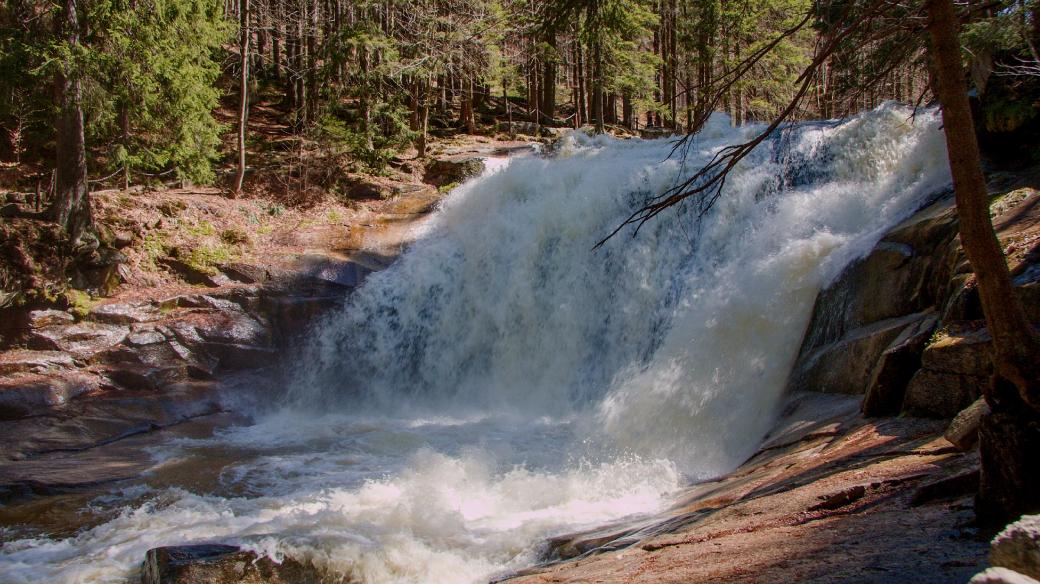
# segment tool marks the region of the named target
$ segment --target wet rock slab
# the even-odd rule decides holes
[[[943,421],[916,418],[866,419],[859,412],[859,400],[854,396],[811,394],[792,395],[776,428],[756,454],[733,473],[689,487],[670,511],[589,532],[556,537],[548,543],[547,564],[519,574],[502,576],[502,581],[533,583],[638,582],[655,583],[718,582],[756,584],[764,582],[861,583],[932,583],[965,582],[985,567],[986,543],[972,530],[971,476],[977,476],[978,458],[974,453],[961,453],[942,438]],[[923,487],[927,496],[913,497]]]

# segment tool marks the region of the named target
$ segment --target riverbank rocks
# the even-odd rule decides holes
[[[206,544],[154,548],[148,551],[141,569],[141,584],[316,584],[336,581],[323,579],[321,573],[313,567],[289,558],[276,562],[267,557],[230,545]]]
[[[37,351],[17,349],[0,353],[0,375],[8,375],[28,373],[37,374],[55,373],[75,367],[75,362],[72,356],[65,352],[59,351]]]
[[[92,308],[89,312],[89,319],[102,323],[117,325],[125,325],[148,322],[156,320],[160,317],[158,308],[150,303],[146,302],[131,302],[129,303],[113,303],[103,304]]]
[[[938,322],[936,314],[927,314],[914,324],[906,327],[903,331],[883,352],[873,368],[862,406],[863,413],[867,416],[897,415],[904,401],[906,387],[920,366],[922,353]]]
[[[887,377],[897,375],[899,346],[907,342],[906,335],[913,337],[920,326],[927,328],[931,322],[929,314],[913,314],[908,316],[883,320],[854,329],[838,340],[823,346],[801,359],[792,373],[791,385],[798,389],[810,389],[827,393],[863,394],[870,383],[876,365],[886,352],[891,350],[893,357]],[[891,387],[883,391],[898,393],[899,389]]]

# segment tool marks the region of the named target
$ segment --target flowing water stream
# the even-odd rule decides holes
[[[203,490],[151,483],[114,491],[92,504],[118,510],[109,519],[67,538],[36,537],[5,542],[0,551],[0,580],[16,582],[121,582],[134,575],[146,549],[161,545],[231,541],[280,558],[284,553],[364,583],[475,583],[536,562],[544,537],[666,508],[683,485],[729,471],[751,454],[771,426],[817,292],[851,261],[869,251],[880,236],[950,182],[938,116],[925,111],[911,124],[908,109],[890,104],[844,122],[794,124],[760,147],[729,179],[723,197],[702,219],[693,207],[665,214],[632,239],[625,232],[594,252],[592,245],[643,203],[691,173],[723,147],[751,136],[759,127],[732,129],[721,115],[697,138],[685,163],[669,157],[669,141],[622,141],[573,133],[551,157],[518,157],[455,190],[425,224],[416,242],[392,267],[371,277],[342,310],[329,316],[298,351],[279,406],[255,413],[255,424],[222,429],[210,438],[176,440],[155,449],[154,456],[170,463],[220,453],[220,479]]]

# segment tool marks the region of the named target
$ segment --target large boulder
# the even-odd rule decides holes
[[[316,584],[336,581],[323,578],[321,573],[311,565],[305,565],[291,558],[276,562],[265,556],[261,557],[252,552],[228,545],[206,544],[154,548],[148,551],[141,568],[141,584]]]
[[[954,416],[978,399],[989,382],[992,370],[989,354],[991,339],[984,327],[967,323],[960,326],[952,326],[941,332],[934,341],[925,348],[921,361],[921,367],[907,386],[903,409],[907,414],[917,416],[947,418]]]
[[[482,158],[470,156],[458,156],[448,158],[436,159],[427,164],[424,176],[424,181],[439,187],[459,183],[479,175],[484,171],[485,166]]]
[[[852,264],[818,296],[789,384],[789,390],[812,390],[847,393],[864,393],[876,385],[868,412],[890,411],[914,368],[923,330],[935,324],[924,316],[944,297],[951,273],[955,265],[957,222],[952,195],[944,195],[889,232],[866,257]],[[882,371],[875,373],[875,366],[884,355]]]
[[[957,223],[952,197],[944,196],[886,234],[869,255],[849,266],[817,299],[812,320],[805,336],[802,349],[803,356],[844,337],[851,331],[883,320],[901,317],[927,310],[943,295],[951,267],[951,250],[956,241]]]

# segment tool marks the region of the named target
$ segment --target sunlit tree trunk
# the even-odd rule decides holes
[[[968,99],[959,36],[960,27],[952,0],[928,0],[933,59],[954,185],[962,246],[975,273],[983,310],[992,340],[992,354],[995,374],[992,384],[983,392],[994,413],[983,424],[980,440],[982,475],[977,503],[980,519],[1001,523],[1024,513],[1040,510],[1040,464],[1036,457],[1040,442],[1040,353],[1036,336],[1013,286],[1004,255],[990,219],[988,194]]]
[[[249,93],[248,89],[250,64],[249,60],[250,46],[250,0],[240,0],[240,72],[239,87],[240,93],[239,97],[238,136],[238,165],[232,195],[237,196],[242,193],[244,179],[246,168],[246,137],[249,108]]]
[[[65,231],[76,242],[85,233],[93,229],[93,221],[90,202],[87,173],[83,115],[81,103],[82,95],[81,83],[76,70],[76,66],[69,57],[62,65],[55,78],[55,92],[59,109],[56,127],[56,178],[55,195],[49,214]],[[80,35],[76,0],[65,0],[62,14],[57,22],[58,36],[73,55],[80,42]]]

